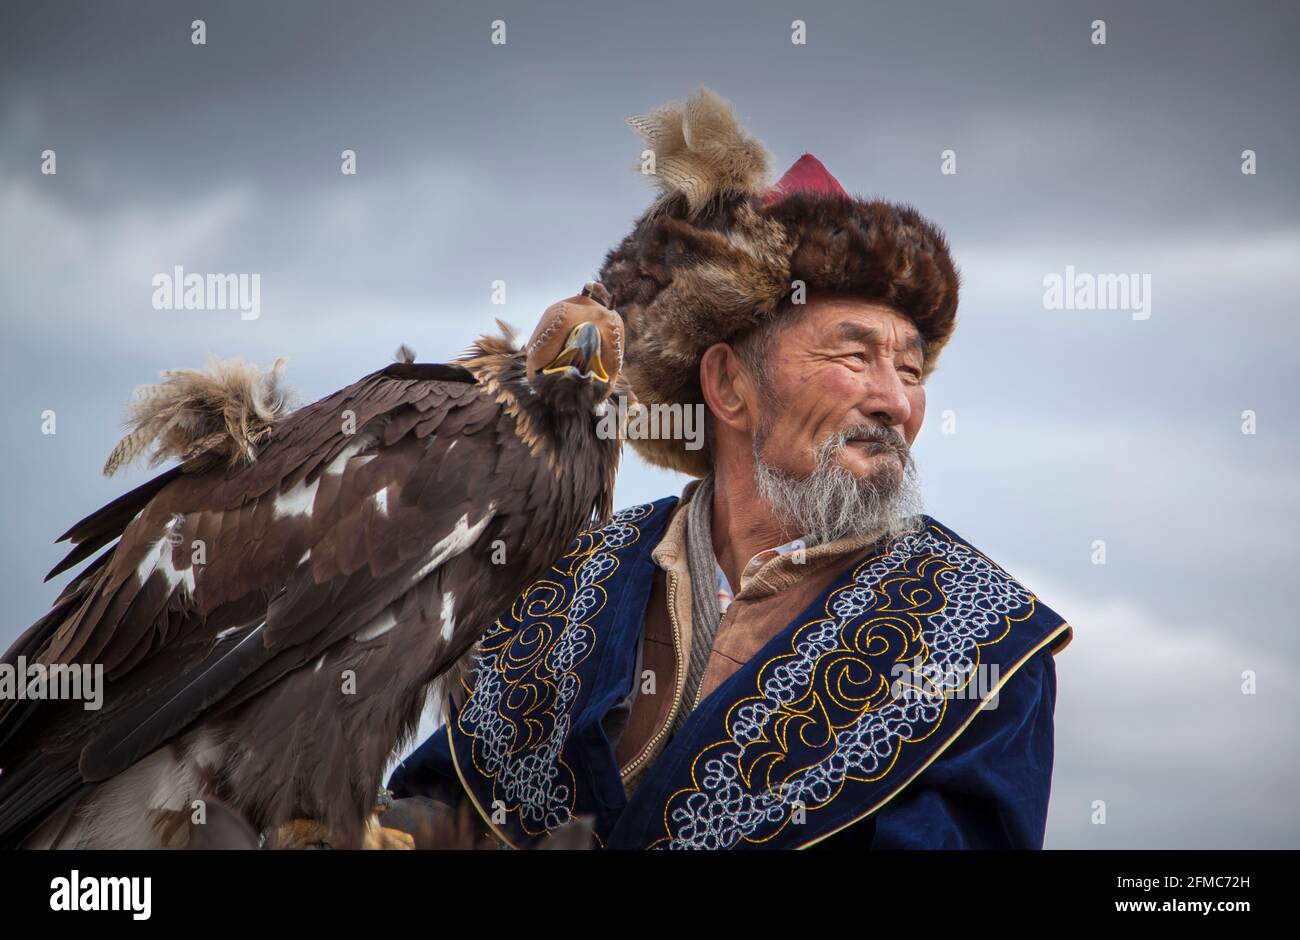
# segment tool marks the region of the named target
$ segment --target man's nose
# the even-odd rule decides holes
[[[867,373],[866,387],[858,407],[860,411],[888,426],[899,426],[905,424],[911,416],[912,406],[901,377],[891,363],[885,363]]]

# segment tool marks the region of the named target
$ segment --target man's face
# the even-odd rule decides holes
[[[766,464],[797,480],[810,476],[816,468],[818,448],[834,435],[846,432],[851,439],[844,447],[836,449],[831,459],[860,480],[873,479],[890,489],[902,481],[908,450],[920,429],[925,412],[925,391],[920,382],[924,363],[920,336],[911,322],[883,304],[850,298],[809,296],[803,317],[779,333],[767,352],[770,386],[761,403],[755,446]]]

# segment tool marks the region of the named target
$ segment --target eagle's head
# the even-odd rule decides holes
[[[624,327],[621,317],[606,306],[610,295],[600,282],[588,282],[580,295],[557,302],[546,310],[524,349],[527,380],[539,396],[553,408],[564,411],[588,411],[609,397],[622,370],[624,349]]]

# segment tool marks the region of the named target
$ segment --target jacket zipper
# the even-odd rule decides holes
[[[692,713],[697,709],[702,701],[705,675],[701,675],[692,706]],[[727,613],[731,609],[729,604],[727,611],[723,611],[720,615],[719,622],[714,634],[714,640],[715,644],[719,635]],[[706,660],[705,674],[707,674],[707,669],[708,661]],[[734,604],[733,598],[732,604]]]
[[[671,727],[681,704],[680,695],[685,679],[685,671],[689,663],[689,652],[685,663],[682,659],[682,647],[680,625],[677,617],[676,604],[678,577],[675,573],[669,575],[669,613],[675,652],[677,656],[677,667],[673,690],[673,705],[665,723],[633,760],[622,769],[621,775],[626,781],[653,750],[655,746]]]
[[[686,663],[681,662],[680,653],[677,668],[681,681],[674,684],[674,704],[664,725],[635,759],[622,769],[621,776],[626,780],[653,749],[657,743],[672,726],[681,703],[678,696],[678,688],[685,680],[685,671],[689,666],[689,651]],[[681,650],[680,630],[676,612],[677,575],[673,574],[670,578],[670,588],[669,611],[673,632],[675,651]],[[701,676],[691,708],[692,712],[698,708],[702,698],[704,676]],[[724,611],[720,616],[718,628],[715,634],[715,639],[728,612]]]

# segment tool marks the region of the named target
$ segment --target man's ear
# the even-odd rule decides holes
[[[700,361],[699,372],[701,387],[707,406],[718,422],[737,431],[752,432],[755,425],[757,402],[757,391],[751,378],[733,349],[725,343],[716,343],[705,351]]]

